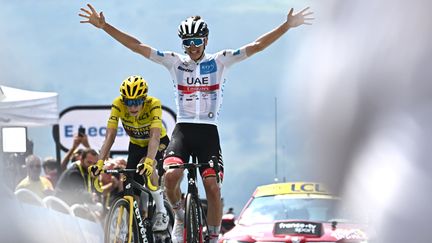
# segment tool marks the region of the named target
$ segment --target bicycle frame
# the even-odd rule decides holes
[[[199,239],[199,243],[203,243],[202,233],[204,227],[208,228],[206,216],[203,211],[203,207],[200,199],[199,198],[199,194],[197,184],[197,171],[199,167],[205,166],[209,166],[215,170],[216,174],[217,183],[219,183],[220,178],[219,177],[219,166],[217,161],[213,162],[216,157],[214,155],[211,160],[207,163],[198,164],[196,161],[196,157],[192,155],[192,163],[188,163],[179,165],[171,165],[167,166],[168,169],[172,169],[179,168],[187,170],[188,187],[187,192],[185,198],[186,198],[185,209],[185,221],[189,213],[187,209],[189,208],[188,203],[189,202],[188,198],[191,197],[191,201],[192,200],[196,202],[198,218],[197,227],[198,232],[193,232],[198,235]],[[210,238],[209,232],[207,230],[204,238],[204,242],[208,242]],[[185,229],[184,234],[187,235],[187,226],[185,223]]]
[[[185,198],[192,197],[195,202],[196,202],[197,208],[197,215],[198,220],[197,224],[198,232],[194,233],[198,233],[199,241],[199,243],[203,243],[202,235],[203,227],[209,228],[208,227],[206,216],[203,212],[203,209],[199,195],[197,184],[197,171],[198,165],[197,167],[191,168],[187,168],[188,172],[187,179],[188,177],[188,188],[187,193]],[[208,230],[206,233],[206,237],[204,237],[205,241],[208,237],[209,239]],[[185,218],[186,219],[188,213],[185,209]],[[196,164],[195,157],[193,159],[193,164]],[[186,223],[185,226],[185,230],[187,233],[186,228]],[[186,204],[189,201],[187,200],[186,200]],[[185,205],[185,208],[186,208],[187,205]]]
[[[144,187],[128,175],[126,177],[126,181],[124,195],[122,198],[128,202],[129,206],[129,213],[130,215],[128,223],[128,243],[132,242],[133,222],[134,217],[135,217],[138,230],[138,239],[143,242],[154,242],[148,239],[148,231],[151,224],[150,220],[154,216],[153,208],[148,205],[153,205],[153,199],[150,191],[148,188]],[[141,191],[141,193],[146,193],[148,197],[147,207],[146,208],[148,216],[145,219],[141,213],[140,207],[137,201],[134,196],[134,189]],[[115,173],[128,174],[135,173],[135,169],[122,169],[120,170],[106,170],[105,173]],[[123,216],[124,211],[124,207],[121,206],[117,220],[116,225],[115,235],[119,235],[119,228],[120,222]],[[144,203],[140,201],[141,205]],[[108,222],[109,224],[109,218],[107,218]],[[109,227],[109,225],[106,226]]]

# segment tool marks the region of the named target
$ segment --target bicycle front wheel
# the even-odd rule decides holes
[[[199,242],[199,243],[203,242],[202,239],[202,227],[200,217],[200,212],[198,208],[198,203],[195,197],[194,198],[192,194],[187,194],[186,198],[185,219],[185,242],[188,243],[195,243]]]
[[[138,227],[137,221],[132,212],[130,212],[130,202],[123,198],[119,198],[114,202],[109,211],[106,222],[105,228],[105,232],[104,243],[129,243],[129,237],[131,238],[130,242],[137,243],[139,242]],[[131,216],[132,218],[132,226],[129,232],[129,221]]]

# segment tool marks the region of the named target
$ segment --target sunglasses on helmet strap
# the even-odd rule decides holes
[[[134,106],[138,106],[143,104],[145,99],[146,98],[139,98],[137,99],[123,99],[124,104],[129,107]]]
[[[204,38],[186,38],[188,39],[183,39],[182,42],[183,46],[189,48],[192,44],[197,47],[199,47],[204,44]]]

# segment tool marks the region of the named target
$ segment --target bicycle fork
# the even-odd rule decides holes
[[[196,212],[195,218],[199,221],[197,222],[198,234],[198,238],[199,242],[197,243],[205,243],[209,241],[208,227],[206,217],[201,203],[200,200],[196,184],[196,182],[193,178],[193,176],[191,176],[188,180],[189,192],[192,196],[193,200],[196,204]],[[204,226],[206,228],[206,232],[204,235]],[[192,175],[190,172],[187,176]],[[186,235],[186,229],[184,232],[185,232]],[[184,238],[186,238],[185,235]]]
[[[206,218],[208,216],[206,216],[201,203],[199,202],[198,203],[197,212],[199,216],[199,223],[200,227],[199,231],[200,235],[200,242],[205,243],[209,242],[210,237],[209,232],[208,226]],[[206,232],[204,234],[204,227],[206,228]],[[199,198],[197,199],[199,200]]]
[[[125,199],[129,201],[129,212],[132,212],[135,216],[136,217],[139,230],[139,234],[141,238],[144,243],[148,243],[147,235],[146,233],[146,229],[142,218],[137,200],[134,199],[133,196],[124,196]],[[131,213],[129,219],[129,224],[128,226],[129,232],[133,232],[133,218],[132,213]],[[132,239],[132,235],[133,234],[129,233],[128,238],[128,243],[130,243]]]

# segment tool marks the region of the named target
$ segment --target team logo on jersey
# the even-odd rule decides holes
[[[203,92],[201,93],[201,97],[203,100],[207,100],[211,99],[212,100],[216,100],[217,98],[217,93],[214,91],[211,91],[207,92]]]
[[[195,94],[191,94],[190,96],[189,94],[185,100],[187,101],[191,101],[195,99],[195,100],[199,100],[199,97]]]
[[[208,92],[205,92],[201,93],[201,96],[203,100],[208,100],[209,99],[209,95]]]
[[[178,70],[186,72],[194,72],[192,71],[194,70],[190,69],[180,66],[178,66]]]
[[[133,120],[130,120],[126,119],[131,117],[129,115],[125,115],[127,116],[121,119],[123,123],[133,123]]]
[[[217,100],[217,95],[219,95],[215,92],[210,92],[209,95],[210,93],[211,100]]]
[[[209,60],[211,61],[204,62],[200,64],[200,75],[207,74],[213,73],[217,71],[217,66],[215,60]]]
[[[208,85],[210,80],[209,81],[209,77],[205,76],[206,77],[186,77],[186,83],[190,85]]]
[[[206,92],[211,91],[218,90],[220,86],[219,84],[214,84],[216,85],[209,85],[191,86],[179,85],[177,86],[178,90],[184,93],[192,93],[198,91],[202,92]]]
[[[142,114],[141,117],[140,115],[138,119],[140,120],[144,120],[148,118],[149,116],[149,114],[147,113]]]
[[[150,126],[147,126],[138,128],[130,126],[127,125],[123,123],[123,125],[124,129],[129,136],[133,138],[140,139],[147,139],[149,138],[150,130]]]

